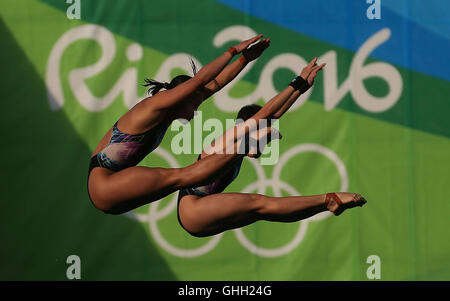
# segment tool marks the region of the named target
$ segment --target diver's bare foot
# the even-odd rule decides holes
[[[347,209],[352,208],[358,206],[363,206],[367,201],[359,194],[343,192],[336,193],[328,193],[325,200],[328,210],[332,212],[333,214],[337,216]]]

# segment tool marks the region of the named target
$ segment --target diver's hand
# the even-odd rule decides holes
[[[326,64],[326,63],[320,64],[322,65],[317,65],[317,57],[316,56],[306,67],[305,66],[301,72],[300,76],[307,81],[310,86],[312,86],[314,82],[316,75],[317,77],[317,72],[323,68]]]
[[[247,40],[241,42],[235,46],[234,47],[236,51],[236,53],[240,53],[246,49],[252,44],[258,41],[263,35],[261,34]]]
[[[252,61],[258,58],[270,45],[270,39],[262,39],[262,40],[255,44],[243,50],[242,53],[245,58],[248,62]]]

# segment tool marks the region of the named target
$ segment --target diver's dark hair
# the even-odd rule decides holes
[[[247,120],[256,114],[262,107],[260,105],[254,104],[250,104],[252,105],[247,105],[242,107],[239,111],[236,118],[236,124],[238,124]],[[250,137],[250,133],[246,133],[244,138],[243,136],[243,138],[245,143],[240,146],[241,147],[240,152],[242,151],[247,154],[248,152],[249,154]]]
[[[163,88],[167,90],[171,89],[188,80],[192,78],[191,76],[185,75],[178,75],[172,79],[170,83],[164,82],[160,82],[152,79],[146,78],[144,79],[145,83],[144,86],[149,88],[147,92],[149,94],[154,95],[160,91]],[[190,58],[190,62],[191,66],[194,76],[196,75],[197,71],[197,67],[194,62],[192,58]]]
[[[262,106],[255,104],[250,104],[252,105],[247,105],[242,107],[239,111],[237,115],[237,120],[241,120],[245,121],[247,120],[258,112],[262,107]]]
[[[166,89],[167,90],[171,89],[184,82],[190,79],[191,77],[187,75],[179,75],[172,79],[171,83],[165,82],[160,82],[152,79],[148,79],[148,78],[144,79],[145,83],[144,86],[149,87],[147,93],[152,95],[152,96],[159,92],[162,88]]]

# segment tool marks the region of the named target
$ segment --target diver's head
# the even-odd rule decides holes
[[[239,111],[236,118],[236,123],[237,123],[248,120],[248,119],[256,114],[262,107],[260,105],[254,104],[250,104],[252,105],[247,105],[242,107]]]
[[[180,102],[176,105],[172,107],[169,113],[173,119],[183,119],[190,120],[194,117],[194,113],[202,102],[203,100],[203,96],[200,90],[198,90],[186,96],[184,100]],[[172,79],[169,83],[165,82],[160,82],[150,79],[145,79],[146,84],[144,85],[150,87],[148,91],[152,96],[156,95],[161,89],[169,90],[174,88],[192,78],[191,76],[185,75],[178,75]]]

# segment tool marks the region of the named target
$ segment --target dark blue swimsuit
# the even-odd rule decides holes
[[[187,195],[195,195],[200,197],[204,197],[213,194],[220,193],[230,184],[231,184],[238,175],[242,164],[243,158],[241,158],[235,165],[232,170],[229,171],[224,174],[214,182],[210,184],[204,186],[198,187],[193,187],[181,189],[179,190],[177,212],[177,217],[179,222],[182,227],[186,230],[181,221],[179,213],[179,204],[182,198]],[[197,160],[200,160],[200,154]]]

